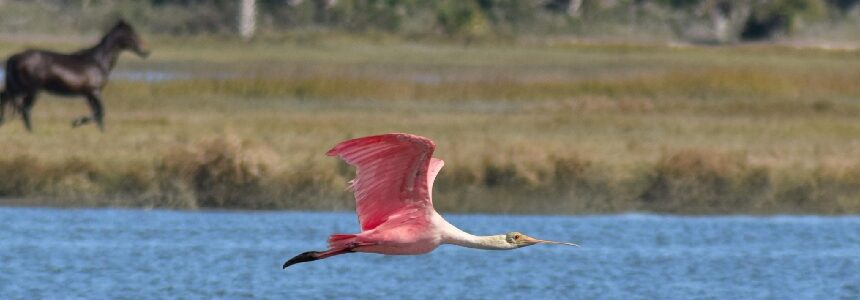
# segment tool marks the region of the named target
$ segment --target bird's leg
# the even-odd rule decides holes
[[[315,251],[309,251],[300,254],[290,259],[284,263],[283,268],[284,269],[294,264],[312,261],[319,259],[318,257],[321,252]]]
[[[294,264],[313,261],[337,255],[353,252],[353,247],[342,249],[331,249],[323,252],[317,251],[310,251],[302,253],[292,258],[284,263],[283,268],[284,269]]]
[[[326,258],[337,255],[354,252],[356,247],[374,245],[374,243],[366,243],[350,242],[345,248],[337,249],[330,249],[326,251],[310,251],[302,253],[290,259],[283,264],[283,270],[292,265],[299,263],[308,262]]]

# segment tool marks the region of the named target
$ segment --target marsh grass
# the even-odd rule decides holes
[[[354,205],[344,187],[354,171],[322,153],[342,139],[385,132],[409,132],[433,138],[446,165],[436,181],[434,197],[439,210],[464,212],[591,213],[650,211],[681,213],[860,213],[860,101],[860,62],[858,53],[769,47],[683,48],[649,45],[537,43],[464,47],[460,45],[326,40],[305,44],[289,40],[242,44],[232,41],[193,40],[184,42],[165,39],[148,62],[123,56],[119,69],[183,72],[191,77],[161,82],[112,81],[105,91],[108,130],[103,134],[92,128],[69,129],[69,121],[88,112],[83,101],[43,96],[34,109],[36,133],[25,134],[16,118],[0,128],[0,196],[59,205],[197,208],[302,209],[349,209]]]

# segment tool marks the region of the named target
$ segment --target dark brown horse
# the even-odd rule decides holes
[[[94,121],[104,131],[103,118],[103,108],[100,97],[101,91],[107,83],[110,72],[114,67],[120,53],[125,50],[130,50],[144,58],[150,53],[145,49],[141,40],[130,25],[121,19],[101,40],[97,45],[69,54],[64,54],[42,50],[28,50],[10,56],[6,63],[5,89],[0,95],[0,124],[2,124],[6,107],[10,105],[20,112],[26,129],[32,131],[30,113],[39,92],[44,91],[63,96],[83,96],[87,99],[92,115],[79,118],[73,121],[73,128]]]

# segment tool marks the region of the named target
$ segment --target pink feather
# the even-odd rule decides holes
[[[330,156],[338,156],[349,164],[357,168],[356,176],[351,185],[356,201],[356,209],[362,231],[371,230],[386,222],[389,217],[399,212],[417,209],[423,210],[432,209],[431,190],[434,178],[444,164],[443,160],[431,158],[436,145],[428,139],[410,134],[385,134],[349,140],[340,143],[326,153]]]

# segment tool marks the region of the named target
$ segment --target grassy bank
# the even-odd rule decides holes
[[[353,200],[343,191],[352,171],[323,153],[341,139],[385,132],[410,132],[434,138],[438,146],[437,155],[448,162],[439,177],[434,194],[439,210],[467,212],[574,213],[637,211],[696,213],[860,213],[860,77],[860,51],[800,50],[775,46],[709,48],[645,45],[538,42],[504,45],[415,44],[393,40],[318,39],[296,38],[247,44],[217,40],[154,40],[154,54],[148,61],[123,56],[118,71],[170,71],[184,75],[176,80],[157,82],[113,81],[105,91],[107,131],[100,134],[94,127],[70,129],[70,120],[88,112],[83,101],[43,96],[34,109],[35,134],[25,134],[17,118],[0,128],[0,195],[13,199],[25,198],[52,205],[204,208],[350,209]],[[6,54],[18,49],[7,44],[0,49]],[[70,50],[77,45],[48,45]]]

